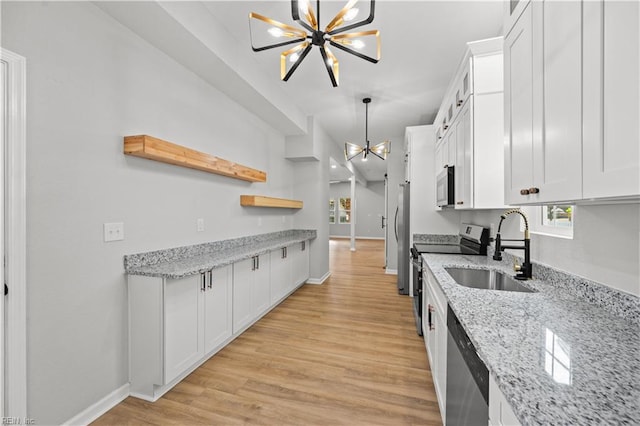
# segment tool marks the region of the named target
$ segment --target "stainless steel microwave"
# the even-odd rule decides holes
[[[437,175],[436,191],[437,203],[437,207],[454,206],[455,202],[454,192],[455,180],[455,166],[445,166],[443,170]]]

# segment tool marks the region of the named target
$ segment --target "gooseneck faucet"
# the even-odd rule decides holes
[[[501,252],[506,249],[524,250],[524,263],[521,265],[515,265],[514,268],[518,273],[513,277],[519,280],[532,279],[532,266],[530,260],[530,241],[528,219],[526,215],[519,209],[511,209],[502,214],[499,224],[495,240],[495,251],[493,257],[494,260],[502,261],[502,256]],[[515,213],[520,214],[523,218],[525,223],[524,238],[523,240],[506,239],[502,240],[500,234],[501,225],[508,215],[514,214]],[[501,241],[523,241],[523,246],[509,245],[503,245]]]

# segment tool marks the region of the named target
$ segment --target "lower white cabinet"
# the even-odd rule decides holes
[[[309,279],[309,268],[310,266],[308,244],[306,240],[288,247],[287,254],[291,258],[292,269],[292,290],[304,283]]]
[[[140,276],[128,276],[129,310],[130,386],[131,395],[154,401],[165,392],[169,384],[213,351],[221,348],[225,341],[231,337],[231,265],[215,270],[178,279],[174,279]]]
[[[187,374],[222,348],[309,278],[309,250],[306,241],[289,245],[283,250],[285,262],[280,265],[279,249],[216,269],[178,279],[132,275],[128,275],[129,315],[130,395],[150,401],[155,401]],[[281,280],[277,275],[284,269]]]
[[[270,257],[268,253],[260,255],[238,262],[233,265],[233,334],[238,333],[266,311],[271,305],[270,262]]]
[[[497,385],[492,376],[489,376],[489,426],[519,426],[520,424],[509,404]]]
[[[445,423],[446,415],[446,380],[447,358],[447,341],[448,333],[446,320],[447,316],[447,304],[446,299],[435,279],[425,262],[423,262],[423,283],[424,287],[423,296],[423,333],[432,375],[443,424]]]

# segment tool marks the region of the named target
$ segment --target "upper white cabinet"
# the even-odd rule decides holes
[[[639,86],[638,82],[639,18],[637,2],[573,2],[541,0],[521,3],[522,10],[505,38],[505,194],[507,204],[537,204],[611,198],[634,197],[640,196],[639,119]]]
[[[503,39],[499,37],[490,39],[467,43],[467,49],[449,88],[435,120],[437,141],[436,150],[436,175],[446,165],[455,166],[455,209],[487,209],[504,207],[503,112]]]
[[[640,68],[640,32],[640,4],[636,1],[585,1],[583,5],[584,21],[584,65],[583,70],[584,86],[583,187],[584,199],[612,197],[637,197],[640,193]]]
[[[508,204],[538,203],[579,199],[581,195],[582,142],[581,121],[582,100],[581,65],[582,58],[581,17],[581,2],[534,1],[529,3],[505,40],[505,123],[507,143],[505,147],[505,191]]]

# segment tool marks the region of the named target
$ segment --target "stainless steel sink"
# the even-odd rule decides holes
[[[499,271],[480,269],[472,269],[451,267],[444,269],[449,273],[456,283],[463,286],[472,288],[522,292],[536,292],[524,286],[510,276]]]

